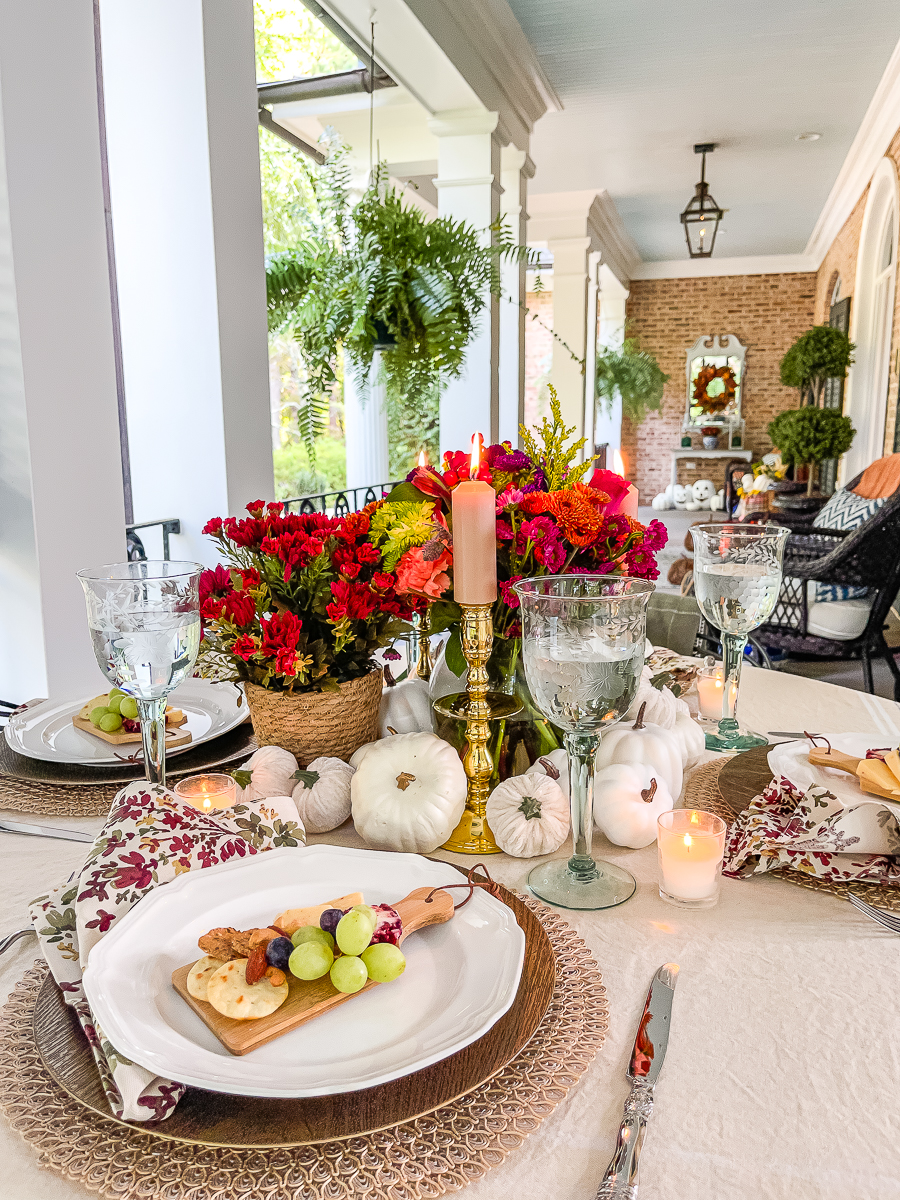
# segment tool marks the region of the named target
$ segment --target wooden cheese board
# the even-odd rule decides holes
[[[113,745],[121,745],[141,743],[142,737],[140,732],[117,731],[113,733],[108,733],[99,729],[90,722],[77,715],[72,717],[72,724],[79,729]],[[166,732],[166,745],[167,749],[185,745],[192,741],[192,736],[189,730],[180,730],[176,727],[167,725]],[[183,717],[181,724],[186,722],[187,718]]]
[[[172,982],[177,992],[232,1054],[239,1056],[256,1049],[374,987],[383,986],[370,979],[359,993],[346,994],[338,991],[327,976],[311,981],[303,981],[288,975],[289,996],[278,1009],[266,1016],[253,1020],[229,1018],[221,1014],[207,1002],[192,997],[187,988],[187,978],[193,964],[187,964],[173,971]],[[432,925],[444,923],[452,917],[455,903],[449,892],[420,887],[393,905],[402,920],[401,944],[409,934]]]

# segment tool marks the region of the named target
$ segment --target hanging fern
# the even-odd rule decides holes
[[[596,394],[610,408],[617,394],[621,396],[623,415],[636,425],[641,423],[651,411],[658,411],[661,407],[664,385],[669,377],[663,372],[654,356],[647,351],[639,350],[635,339],[626,338],[621,349],[602,349],[598,351],[596,370]]]

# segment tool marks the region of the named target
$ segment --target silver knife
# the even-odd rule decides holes
[[[85,831],[64,829],[56,827],[45,827],[28,823],[8,820],[0,818],[0,832],[48,837],[63,840],[91,843],[95,840],[96,834]]]
[[[666,963],[659,968],[652,981],[638,1028],[627,1073],[632,1085],[618,1134],[616,1150],[597,1193],[597,1200],[637,1200],[639,1158],[647,1123],[653,1110],[653,1091],[663,1064],[667,1047],[674,989],[679,969],[678,964]]]

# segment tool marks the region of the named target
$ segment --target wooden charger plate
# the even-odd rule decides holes
[[[718,786],[723,799],[733,810],[736,815],[748,807],[752,799],[763,791],[772,781],[773,773],[768,764],[768,754],[772,747],[768,745],[738,753],[725,764],[718,776]]]
[[[485,1035],[451,1057],[397,1080],[362,1091],[328,1096],[288,1099],[232,1096],[189,1087],[172,1116],[157,1125],[121,1121],[111,1114],[91,1051],[74,1012],[66,1004],[51,974],[46,975],[34,1009],[33,1032],[38,1052],[51,1077],[76,1100],[106,1118],[156,1137],[204,1145],[240,1148],[292,1147],[352,1138],[401,1124],[438,1109],[482,1084],[508,1064],[530,1040],[546,1014],[555,984],[555,958],[548,936],[534,913],[512,893],[500,886],[500,897],[512,910],[525,935],[526,947],[520,984],[512,1006]]]

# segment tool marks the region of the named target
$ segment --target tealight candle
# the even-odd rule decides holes
[[[721,862],[723,858],[726,826],[722,819],[708,812],[689,809],[680,809],[663,813],[657,820],[657,838],[660,873],[659,896],[673,905],[689,908],[710,908],[717,903]]]
[[[722,718],[723,708],[724,670],[722,665],[701,668],[698,672],[696,682],[699,701],[699,712],[702,717],[718,720]]]
[[[452,491],[454,599],[458,603],[468,605],[491,605],[497,598],[497,589],[495,491],[490,484],[476,478],[480,458],[478,434],[472,439],[471,478],[460,482]]]
[[[201,812],[208,812],[212,809],[224,809],[234,806],[236,798],[236,782],[232,776],[224,773],[211,773],[186,777],[175,784],[174,792]]]

